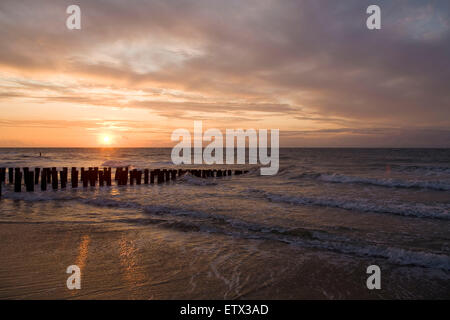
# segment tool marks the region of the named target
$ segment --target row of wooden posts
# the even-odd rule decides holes
[[[157,169],[151,170],[147,169],[143,170],[124,168],[120,167],[116,169],[114,179],[119,186],[148,184],[161,183],[173,180],[189,172],[191,174],[199,178],[222,177],[233,175],[233,170],[209,169]],[[34,192],[35,186],[40,184],[41,191],[46,191],[49,184],[53,190],[63,189],[67,188],[68,180],[68,168],[64,167],[60,172],[55,168],[35,168],[33,171],[26,167],[24,168],[8,168],[8,180],[9,184],[14,185],[14,192],[21,192],[24,184],[26,192]],[[94,187],[98,184],[100,187],[112,185],[112,168],[106,168],[100,169],[97,167],[91,168],[80,168],[79,172],[77,168],[71,167],[71,188],[78,188],[80,181],[84,188],[90,187]],[[6,184],[6,168],[0,168],[0,198],[2,184]],[[244,170],[234,170],[234,175],[239,175],[249,172]]]

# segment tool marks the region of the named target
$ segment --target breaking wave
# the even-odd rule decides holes
[[[450,183],[442,181],[410,181],[394,179],[388,179],[366,178],[354,176],[350,176],[338,174],[322,174],[318,176],[319,180],[327,182],[338,183],[356,183],[379,186],[395,188],[415,188],[437,190],[442,191],[446,191],[450,190]]]
[[[131,165],[130,163],[116,160],[109,160],[102,163],[102,166],[115,168],[124,167],[130,167]]]
[[[298,205],[306,205],[338,208],[348,210],[352,210],[365,212],[384,213],[405,216],[424,218],[433,218],[437,219],[450,220],[450,208],[445,205],[440,206],[436,205],[434,206],[422,204],[390,203],[384,203],[382,204],[367,200],[362,200],[338,199],[315,197],[297,196],[291,196],[269,193],[258,190],[249,190],[252,192],[261,193],[264,197],[270,201]]]
[[[323,231],[305,229],[301,228],[288,229],[277,226],[273,226],[249,222],[223,215],[181,208],[158,205],[143,205],[133,202],[125,202],[116,200],[93,199],[83,201],[87,204],[99,206],[140,209],[151,216],[159,216],[182,217],[188,219],[174,220],[156,220],[151,222],[166,228],[171,228],[183,231],[190,231],[211,232],[254,239],[281,241],[287,244],[332,251],[363,257],[383,258],[391,263],[401,265],[410,265],[422,267],[450,270],[450,257],[446,255],[419,251],[408,250],[401,248],[379,245],[367,244]]]

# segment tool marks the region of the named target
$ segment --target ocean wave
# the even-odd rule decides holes
[[[403,172],[411,172],[426,173],[424,174],[431,173],[438,173],[450,174],[450,167],[444,166],[430,166],[424,165],[426,166],[408,165],[400,165],[396,166],[392,166],[398,171]]]
[[[443,181],[427,181],[390,179],[364,178],[366,177],[351,176],[339,174],[321,174],[316,177],[322,181],[336,183],[353,184],[351,183],[363,184],[386,187],[395,188],[412,188],[427,189],[441,191],[446,191],[450,190],[450,183]]]
[[[437,205],[434,206],[422,204],[390,203],[387,202],[382,204],[367,200],[337,199],[317,197],[295,196],[290,196],[270,193],[254,189],[249,192],[255,192],[260,194],[270,201],[298,205],[306,205],[338,208],[348,210],[352,210],[366,212],[382,213],[423,218],[432,218],[446,220],[450,220],[450,210],[448,206],[444,205],[441,206]]]
[[[305,179],[315,179],[321,176],[322,173],[320,173],[312,171],[308,171],[301,173],[301,174],[289,177],[289,180],[294,180]]]
[[[219,184],[215,181],[207,179],[196,177],[189,173],[186,173],[181,177],[177,179],[177,182],[183,183],[191,185],[200,186],[211,186]]]
[[[246,221],[239,218],[180,207],[155,204],[145,205],[138,202],[107,198],[75,198],[61,198],[60,200],[71,200],[98,207],[129,209],[137,210],[149,215],[137,218],[131,217],[127,218],[123,215],[118,219],[106,218],[105,222],[119,222],[137,224],[142,226],[152,225],[184,232],[197,232],[216,233],[249,239],[279,241],[287,244],[336,252],[363,257],[382,258],[394,264],[403,265],[410,265],[422,267],[450,270],[450,257],[435,253],[408,250],[400,248],[382,246],[364,242],[322,230],[317,230],[302,228],[289,228]],[[332,202],[309,198],[299,197],[289,197],[264,193],[264,195],[274,201],[294,203],[343,207],[347,209],[362,208],[370,211],[377,210],[374,206],[364,207],[362,202],[350,204]]]
[[[174,163],[171,161],[158,161],[160,162],[155,162],[151,163],[151,167],[165,167],[174,166]]]
[[[104,162],[103,162],[101,166],[108,167],[116,168],[123,167],[130,167],[131,165],[130,163],[122,161],[116,160],[108,160]]]
[[[394,264],[408,266],[412,265],[421,267],[442,269],[446,271],[450,271],[450,257],[446,255],[426,252],[409,250],[401,248],[370,245],[357,245],[349,243],[335,242],[331,242],[327,241],[323,242],[315,241],[310,241],[307,246],[334,251],[346,254],[350,254],[363,257],[379,258],[383,258]],[[291,244],[298,244],[298,242],[294,240]],[[305,245],[305,243],[301,243],[301,245]]]
[[[35,193],[27,192],[16,193],[14,192],[6,192],[1,196],[6,199],[19,200],[29,202],[35,202],[60,201],[66,201],[82,199],[79,195],[70,193],[54,192],[44,192],[46,193],[38,192],[33,192]]]
[[[144,212],[157,216],[166,215],[178,217],[182,216],[202,220],[159,220],[150,222],[165,228],[175,229],[180,231],[199,232],[211,232],[252,239],[279,241],[293,245],[337,252],[363,257],[382,258],[394,264],[403,265],[410,265],[422,267],[450,270],[450,257],[441,254],[409,250],[401,248],[369,244],[360,244],[363,242],[346,238],[342,236],[322,231],[299,228],[288,229],[277,226],[271,226],[245,221],[231,217],[186,209],[182,208],[157,205],[147,205],[143,206],[133,202],[107,201],[93,203],[110,206],[142,208]],[[149,223],[144,221],[144,225]]]

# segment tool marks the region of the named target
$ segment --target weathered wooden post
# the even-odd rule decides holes
[[[124,180],[123,176],[125,172],[121,167],[120,170],[118,174],[118,185],[123,185],[124,181]]]
[[[104,173],[103,171],[99,171],[98,173],[99,181],[99,186],[102,187],[104,186]]]
[[[88,180],[89,176],[88,178],[88,173],[89,172],[85,171],[85,168],[81,168],[81,179],[83,184],[83,188],[87,188],[88,186],[89,178]]]
[[[144,184],[147,185],[148,185],[149,181],[149,171],[148,169],[144,169]]]
[[[67,185],[68,168],[64,167],[60,173],[61,189],[65,189]]]
[[[1,168],[0,171],[0,198],[1,200],[2,192],[2,184],[6,184],[6,168]]]
[[[25,186],[27,187],[28,183],[28,179],[29,175],[28,176],[29,170],[29,168],[28,167],[24,167],[23,170],[23,177]]]
[[[136,183],[137,185],[141,185],[142,181],[142,171],[140,170],[136,172]]]
[[[105,178],[107,186],[111,186],[112,184],[112,173],[111,168],[105,168],[104,171],[104,175],[106,175]]]
[[[52,188],[53,190],[57,190],[58,188],[58,173],[56,167],[53,167],[51,172]]]
[[[170,170],[171,176],[171,180],[176,180],[177,170]]]
[[[40,170],[42,169],[38,168],[35,168],[34,173],[34,181],[37,186],[39,184]]]
[[[96,185],[96,180],[95,169],[94,169],[90,167],[88,169],[88,174],[90,185],[91,187],[95,187]]]
[[[115,170],[114,180],[115,180],[117,185],[120,185],[120,174],[121,168],[119,167],[118,166]]]
[[[165,169],[163,170],[165,177],[165,181],[170,181],[170,170]]]
[[[116,169],[117,185],[122,185],[123,181],[122,174],[123,176],[123,172],[122,168],[118,168]]]
[[[21,174],[20,168],[15,168],[14,183],[14,192],[21,192],[22,176],[22,172]]]
[[[150,173],[150,184],[154,184],[155,180],[155,170],[151,170]]]
[[[78,173],[77,168],[73,167],[72,167],[71,172],[71,180],[72,188],[78,188]]]
[[[86,188],[88,186],[87,183],[87,177],[86,172],[84,167],[81,167],[80,170],[80,179],[83,185],[83,188]]]
[[[115,181],[119,181],[120,177],[120,174],[122,169],[121,167],[117,167],[115,173]]]
[[[88,167],[88,169],[85,174],[86,174],[88,182],[90,186],[93,186],[92,183],[93,176],[92,171],[92,167]]]
[[[0,168],[0,186],[3,183],[5,183],[6,173],[6,168]]]
[[[154,174],[157,178],[157,183],[159,184],[163,182],[164,182],[164,176],[160,169],[155,169],[154,172]]]
[[[2,196],[2,184],[6,184],[6,168],[1,168],[0,171],[0,200]]]
[[[41,191],[46,191],[47,189],[47,180],[46,175],[48,174],[46,169],[43,169],[41,175]]]
[[[46,174],[47,178],[47,184],[50,184],[52,182],[51,177],[52,179],[51,170],[50,168],[46,168],[45,170],[47,170],[47,176]]]
[[[136,173],[136,169],[134,169],[129,172],[130,178],[130,186],[134,185],[134,181]]]
[[[98,167],[95,167],[94,170],[94,175],[95,181],[98,181],[99,179],[99,171]]]
[[[120,185],[127,185],[128,183],[128,167],[123,170],[122,169],[121,175],[119,179],[120,181]]]
[[[26,191],[29,192],[34,192],[34,172],[28,172],[27,174],[28,176],[26,180],[27,180],[26,187]]]
[[[8,176],[9,184],[13,184],[14,182],[14,170],[13,168],[9,168],[8,171]]]

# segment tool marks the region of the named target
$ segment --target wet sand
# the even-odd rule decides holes
[[[186,232],[182,229],[175,231],[149,225],[131,230],[86,224],[0,223],[0,299],[326,299],[449,298],[448,285],[444,271],[429,272],[421,267],[402,275],[402,267],[385,264],[381,261],[350,257],[338,253],[308,250],[274,241],[239,239],[228,236]],[[382,269],[382,290],[367,290],[366,285],[366,267],[371,263],[378,263]],[[77,264],[82,272],[81,290],[69,290],[66,286],[66,267]]]

